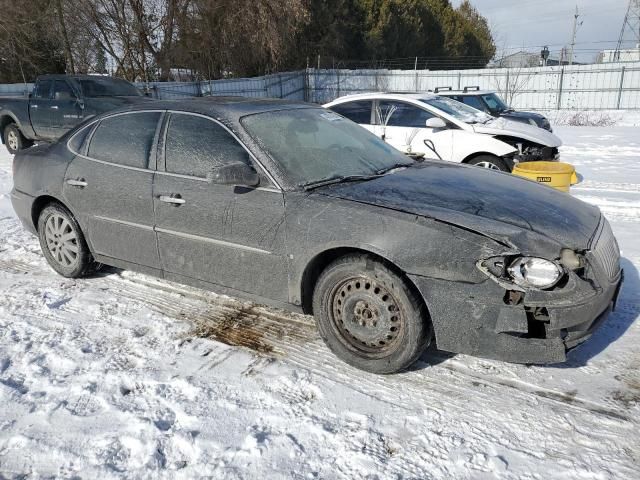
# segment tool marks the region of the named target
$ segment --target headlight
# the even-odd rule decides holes
[[[556,284],[561,278],[563,273],[560,267],[553,262],[541,258],[533,257],[520,257],[511,263],[507,269],[508,274],[516,284],[523,287],[543,289],[548,288]]]

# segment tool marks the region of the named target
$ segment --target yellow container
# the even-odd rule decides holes
[[[536,161],[532,162],[525,162],[515,165],[512,172],[515,175],[523,177],[565,192],[570,192],[570,186],[578,183],[578,178],[574,166],[566,163],[545,161]]]

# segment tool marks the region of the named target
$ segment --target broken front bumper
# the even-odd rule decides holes
[[[562,292],[541,292],[529,299],[526,295],[523,301],[517,305],[507,305],[508,291],[491,280],[477,284],[454,282],[417,276],[410,277],[422,294],[428,306],[435,332],[437,347],[442,350],[517,363],[559,363],[565,361],[567,351],[588,339],[592,334],[606,319],[614,307],[623,279],[623,272],[621,271],[612,279],[595,269],[590,273],[598,277],[587,281],[564,296]],[[551,294],[545,299],[545,293]]]

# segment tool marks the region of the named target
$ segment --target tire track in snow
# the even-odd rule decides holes
[[[109,289],[111,293],[149,307],[158,313],[193,324],[196,334],[232,345],[247,348],[259,353],[275,356],[317,373],[334,363],[346,368],[353,370],[336,359],[320,339],[311,317],[269,309],[212,293],[125,271],[121,273],[93,277],[86,280],[89,284]],[[452,361],[441,352],[436,352],[431,348],[428,353],[438,363],[434,365],[424,361],[420,364],[424,371],[445,369],[476,387],[478,383],[508,388],[567,406],[625,421],[630,420],[624,411],[615,409],[558,391],[539,387],[533,384],[501,377],[488,378],[475,373],[459,362]],[[411,382],[429,383],[432,388],[438,382],[437,389],[444,395],[450,394],[452,389],[464,393],[460,386],[415,371]],[[37,272],[37,267],[19,260],[0,260],[0,269],[6,269],[18,274]],[[331,368],[332,372],[327,378],[340,378],[339,370]],[[348,377],[343,383],[353,386],[355,379]],[[640,305],[630,305],[634,311],[640,312]],[[403,382],[396,387],[405,389],[407,385]],[[395,388],[388,391],[395,397]]]
[[[244,303],[226,297],[130,272],[104,274],[78,281],[82,289],[102,291],[117,299],[118,303],[144,306],[167,317],[191,324],[226,324],[225,329],[250,330],[269,350],[258,355],[278,358],[330,383],[338,384],[387,404],[406,415],[425,419],[432,424],[433,432],[442,432],[443,443],[454,449],[462,428],[466,442],[485,446],[485,451],[495,445],[538,460],[549,459],[549,452],[553,451],[553,458],[567,464],[588,465],[595,454],[604,464],[615,464],[618,471],[626,472],[627,465],[635,461],[623,447],[619,437],[633,437],[637,425],[621,411],[578,399],[568,402],[563,393],[510,383],[498,377],[488,378],[472,374],[464,367],[446,359],[440,363],[421,362],[411,371],[392,376],[381,377],[356,370],[336,359],[320,339],[311,318]],[[411,477],[424,470],[434,458],[446,458],[447,451],[422,451],[418,445],[411,449],[411,457],[406,449],[396,457],[384,457],[382,443],[361,446],[369,449],[376,463],[384,472]],[[44,285],[57,276],[50,271],[40,256],[34,253],[32,262],[0,257],[5,274],[20,279],[33,275],[42,278]],[[567,432],[557,428],[573,417],[580,417],[580,423],[591,431],[593,446],[584,448],[579,454],[564,451]],[[61,320],[67,308],[72,315],[82,314],[70,304],[53,311],[23,312],[29,316]],[[234,334],[229,343],[251,349],[256,342],[242,342],[243,335]],[[538,429],[523,438],[521,433],[529,430],[531,416],[535,416]],[[50,327],[44,322],[41,327],[43,334]],[[223,359],[216,368],[223,368],[227,359]],[[207,359],[203,357],[203,368],[209,368]]]

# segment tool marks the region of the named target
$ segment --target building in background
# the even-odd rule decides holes
[[[487,68],[523,68],[545,66],[551,66],[564,65],[568,64],[568,60],[566,58],[566,54],[561,53],[561,58],[554,57],[547,54],[546,62],[540,52],[534,52],[520,51],[494,60],[488,64]],[[574,61],[573,63],[577,64],[579,63]]]
[[[616,50],[603,50],[598,54],[597,63],[627,62],[631,62],[640,61],[640,43],[635,48]]]

